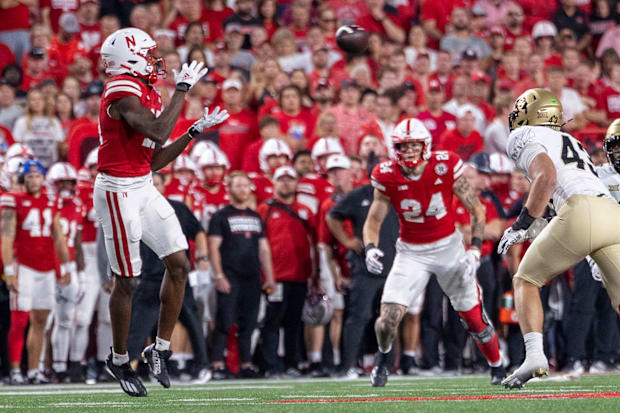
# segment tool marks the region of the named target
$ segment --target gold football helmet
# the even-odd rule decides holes
[[[558,130],[562,127],[562,106],[560,102],[552,93],[545,89],[539,88],[534,88],[526,91],[517,98],[514,109],[509,116],[509,127],[511,131],[522,126],[528,125],[533,126],[546,126]]]
[[[620,117],[611,123],[606,132],[604,141],[603,143],[604,149],[610,162],[616,170],[620,173],[620,156],[614,155],[613,149],[616,145],[620,144]]]

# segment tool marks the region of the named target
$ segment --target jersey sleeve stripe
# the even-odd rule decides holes
[[[15,208],[16,206],[16,202],[14,196],[4,195],[0,197],[0,206],[5,207],[11,208]]]
[[[123,86],[118,86],[107,89],[104,96],[105,97],[107,98],[110,94],[120,92],[127,92],[135,95],[139,97],[143,96],[142,95],[142,92],[133,87]]]
[[[107,88],[110,88],[118,86],[128,86],[133,87],[139,90],[140,90],[140,87],[138,83],[134,81],[128,80],[115,80],[108,82],[106,85]]]
[[[386,191],[386,187],[377,182],[377,181],[373,179],[372,178],[371,183],[372,186],[380,191],[384,192]]]

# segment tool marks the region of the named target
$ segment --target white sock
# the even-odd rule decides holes
[[[156,340],[155,349],[161,351],[169,350],[170,346],[170,341],[168,341],[164,340],[159,337],[156,337]]]
[[[113,364],[119,366],[129,362],[129,357],[127,352],[124,354],[118,354],[113,351],[112,350],[113,360]]]
[[[332,349],[333,355],[333,361],[334,365],[340,365],[341,363],[341,353],[339,349]]]
[[[61,373],[66,372],[67,368],[67,363],[62,361],[58,362],[53,362],[53,368],[56,373]]]
[[[523,335],[526,351],[526,355],[537,355],[539,354],[544,355],[543,344],[543,337],[542,333],[535,332],[531,332]]]
[[[407,351],[403,351],[403,355],[408,356],[414,358],[418,357],[417,356],[417,351],[413,350],[405,350]]]
[[[320,363],[322,358],[322,355],[320,351],[310,351],[309,354],[310,361],[313,363]]]

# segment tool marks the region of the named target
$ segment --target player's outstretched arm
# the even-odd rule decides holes
[[[219,105],[210,114],[208,108],[204,108],[203,116],[190,127],[187,132],[177,139],[171,144],[165,147],[157,146],[153,155],[151,163],[151,170],[156,171],[162,168],[175,159],[179,154],[183,152],[192,139],[200,134],[206,129],[216,126],[228,119],[229,115],[226,110],[220,110]]]
[[[475,191],[469,184],[467,180],[463,175],[453,184],[453,192],[458,198],[471,215],[471,233],[472,241],[476,239],[480,240],[484,239],[485,215],[482,205]],[[471,246],[475,246],[474,241]]]
[[[157,118],[150,110],[143,106],[140,100],[137,96],[132,95],[124,97],[114,102],[111,107],[110,115],[115,118],[122,118],[132,129],[154,141],[156,144],[163,145],[168,139],[175,125],[179,115],[182,109],[186,93],[177,90],[173,95],[169,105],[164,110]]]

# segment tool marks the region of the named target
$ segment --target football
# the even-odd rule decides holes
[[[339,48],[345,52],[353,54],[359,54],[364,52],[368,47],[368,32],[362,28],[356,25],[346,25],[339,28],[336,33],[336,41]]]

